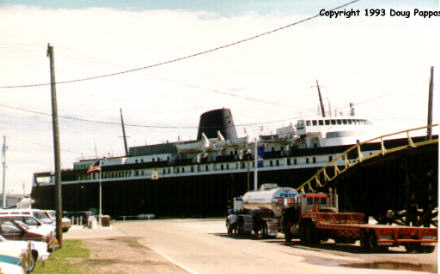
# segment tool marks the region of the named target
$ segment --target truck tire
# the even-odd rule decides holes
[[[309,235],[309,242],[312,244],[319,244],[320,242],[320,237],[318,229],[316,229],[315,225],[313,223],[309,223],[308,225]]]
[[[299,228],[299,234],[300,242],[303,244],[309,244],[310,242],[310,238],[309,234],[308,223],[306,222],[302,222],[304,223],[300,223]]]
[[[285,240],[286,242],[290,242],[292,238],[292,235],[289,228],[285,227],[284,230],[284,234]]]
[[[261,230],[262,228],[262,239],[267,239],[268,237],[268,227],[267,222],[263,222],[262,225]]]

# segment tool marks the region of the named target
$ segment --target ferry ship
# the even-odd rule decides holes
[[[265,183],[275,183],[281,186],[297,187],[321,168],[358,141],[374,137],[373,125],[369,120],[354,116],[354,110],[351,115],[335,117],[319,117],[311,119],[300,119],[287,126],[278,128],[275,134],[261,135],[252,140],[249,136],[238,137],[230,109],[217,109],[203,113],[200,118],[196,141],[187,141],[130,147],[127,155],[117,157],[86,159],[73,163],[73,168],[62,170],[62,202],[63,210],[87,210],[99,208],[99,181],[102,186],[102,212],[115,218],[153,213],[157,216],[190,217],[224,216],[230,202],[234,197],[254,188],[254,175],[258,175],[258,185]],[[39,172],[34,174],[32,197],[35,201],[34,208],[54,208],[54,194],[55,186],[53,172]],[[366,154],[380,151],[380,143],[368,145]],[[88,173],[88,168],[99,161],[101,172]],[[387,142],[405,142],[404,138]],[[350,160],[356,159],[357,155],[351,155]]]

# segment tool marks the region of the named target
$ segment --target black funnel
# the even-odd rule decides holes
[[[230,109],[226,109],[222,108],[224,109],[219,109],[213,110],[203,113],[200,117],[199,127],[198,131],[197,140],[202,140],[202,132],[209,138],[217,138],[217,130],[221,133],[225,139],[236,139],[237,135],[235,127],[233,122],[232,115]]]

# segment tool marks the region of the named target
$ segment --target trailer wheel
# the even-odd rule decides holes
[[[376,250],[377,250],[377,240],[374,230],[372,230],[369,232],[368,241],[368,246],[369,250],[373,251]]]
[[[368,234],[366,230],[361,230],[360,233],[360,244],[361,248],[365,250],[365,251],[369,251],[370,250],[369,243]]]
[[[423,248],[422,246],[423,252],[427,253],[431,253],[435,250],[435,246],[423,246]]]
[[[413,252],[415,250],[415,246],[412,244],[405,244],[405,248],[407,252]]]

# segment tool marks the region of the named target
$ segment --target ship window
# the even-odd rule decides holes
[[[299,120],[297,124],[297,128],[299,129],[303,129],[304,127],[304,120]]]
[[[271,151],[274,152],[275,150],[274,146],[273,148],[272,146]]]
[[[332,125],[336,125],[336,120],[332,119],[331,122]]]
[[[316,126],[317,124],[317,120],[313,120],[312,122],[313,126]]]
[[[245,168],[245,162],[244,164],[242,161],[241,166],[242,169]]]
[[[207,164],[205,167],[206,172],[207,171],[209,171],[209,168]]]
[[[343,121],[344,126],[345,125],[347,124],[347,120],[345,118]]]
[[[309,164],[309,158],[306,158],[306,164]]]
[[[145,162],[143,161],[145,160],[141,159],[141,163]]]
[[[182,167],[182,173],[186,172],[185,171],[185,167]]]
[[[342,121],[341,120],[337,120],[337,124],[340,125],[342,124]]]
[[[138,176],[139,175],[138,171],[135,171],[135,176]]]
[[[276,166],[279,166],[279,160],[276,160]]]
[[[312,159],[313,163],[316,163],[316,157],[313,157]]]
[[[319,120],[319,125],[324,125],[324,124],[323,120]]]
[[[297,159],[294,159],[294,165],[297,165]]]
[[[333,159],[333,156],[329,156],[329,161],[330,163]]]
[[[144,175],[144,171],[142,170],[141,174]]]
[[[310,126],[311,125],[311,121],[309,120],[306,121],[306,126]]]
[[[195,167],[191,166],[191,172],[194,172],[194,168]]]
[[[325,120],[325,125],[330,125],[330,120]]]
[[[273,166],[273,163],[271,159],[270,162],[270,166]]]
[[[138,163],[138,161],[139,160],[135,159],[135,163]]]
[[[168,174],[172,173],[171,172],[171,169],[169,167],[168,169]]]
[[[353,120],[352,119],[348,119],[348,124],[350,124],[351,125]]]
[[[221,170],[224,170],[224,166],[225,165],[221,164]]]
[[[226,169],[229,169],[229,164],[226,164]]]
[[[163,174],[166,174],[166,169],[163,169]]]
[[[170,156],[167,156],[167,161],[171,160],[170,159]]]
[[[291,165],[291,159],[289,157],[287,160],[287,165]]]

